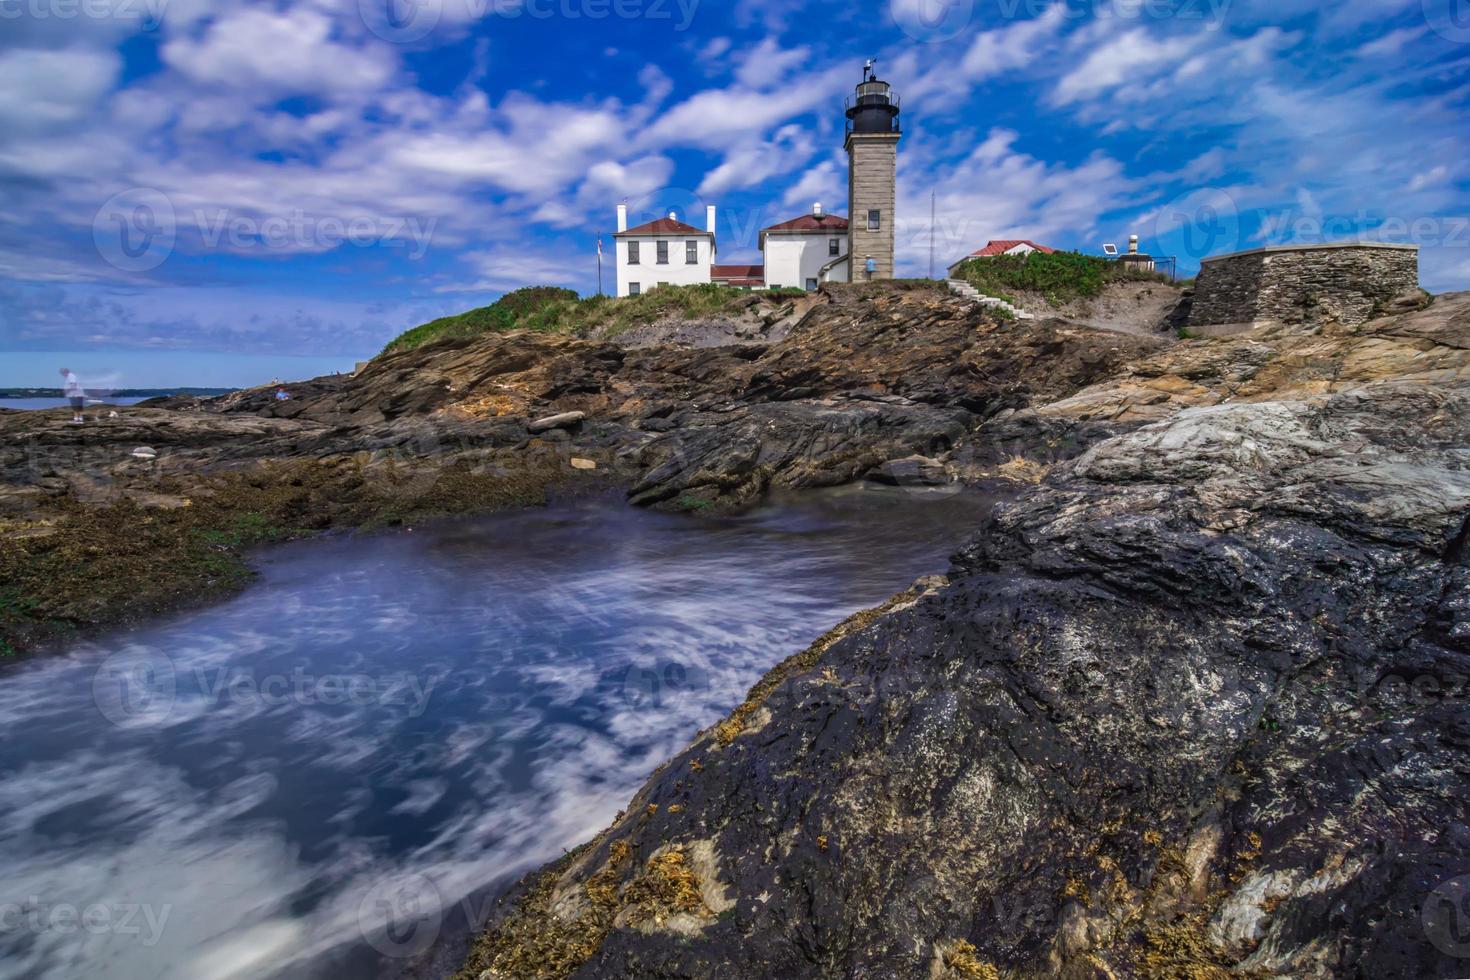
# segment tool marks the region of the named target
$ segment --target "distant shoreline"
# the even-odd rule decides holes
[[[188,395],[200,397],[214,397],[230,393],[240,389],[228,388],[180,387],[176,388],[125,388],[106,391],[106,397],[129,398],[140,398],[163,397],[178,395]],[[60,388],[0,388],[0,400],[11,399],[64,398],[64,391]]]

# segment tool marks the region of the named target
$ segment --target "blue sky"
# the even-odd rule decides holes
[[[187,384],[204,375],[238,385],[341,366],[371,355],[406,326],[485,303],[518,284],[555,283],[596,291],[595,239],[612,231],[615,203],[628,198],[636,216],[719,205],[721,261],[755,261],[758,229],[822,204],[845,210],[841,104],[870,56],[904,99],[898,235],[900,274],[928,273],[931,190],[937,196],[939,266],[992,238],[1023,237],[1088,252],[1137,232],[1146,248],[1193,270],[1201,256],[1264,244],[1365,238],[1422,243],[1422,278],[1436,292],[1470,284],[1470,0],[883,0],[875,2],[639,0],[0,0],[0,385],[51,383],[51,353],[132,385]]]

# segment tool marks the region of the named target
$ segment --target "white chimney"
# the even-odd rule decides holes
[[[706,210],[706,230],[713,236],[716,231],[716,205],[707,205]]]
[[[671,209],[668,214],[668,218],[671,220],[677,221],[678,219],[677,211]]]
[[[1129,240],[1129,254],[1138,254],[1139,237],[1136,235],[1130,235]]]
[[[819,218],[823,217],[823,208],[821,203],[818,202],[813,204],[812,212],[814,217]]]
[[[617,206],[617,228],[618,232],[623,232],[628,230],[628,207],[626,203],[622,203]]]

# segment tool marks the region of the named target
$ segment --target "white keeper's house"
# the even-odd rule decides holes
[[[716,206],[706,207],[705,231],[685,223],[675,213],[629,229],[626,204],[618,206],[616,242],[617,296],[637,295],[656,286],[713,283],[754,289],[782,287],[815,290],[822,282],[847,282],[850,278],[848,258],[848,219],[827,213],[816,203],[811,212],[761,230],[760,247],[765,260],[763,265],[717,265]]]

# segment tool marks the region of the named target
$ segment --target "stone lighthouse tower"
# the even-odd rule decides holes
[[[864,78],[846,104],[847,129],[845,146],[849,157],[849,251],[853,281],[893,278],[894,271],[896,172],[896,151],[901,135],[899,99],[889,84],[876,78],[870,60],[864,68]]]

